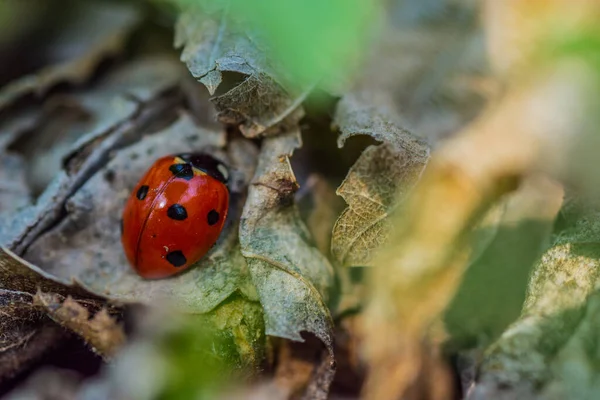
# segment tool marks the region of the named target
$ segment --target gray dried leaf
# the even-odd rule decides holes
[[[231,159],[233,169],[231,203],[228,221],[216,246],[196,267],[170,279],[147,281],[138,276],[128,264],[121,245],[119,224],[124,204],[139,179],[156,159],[165,155],[193,151],[208,151],[225,160],[229,157],[223,148],[225,144],[225,133],[205,130],[196,126],[189,115],[183,113],[179,120],[164,130],[145,137],[140,141],[120,151],[99,171],[90,178],[66,203],[67,216],[55,227],[35,241],[26,252],[25,257],[61,279],[68,281],[74,279],[92,291],[120,301],[149,303],[161,300],[175,302],[180,310],[196,313],[207,313],[235,292],[239,291],[249,298],[256,299],[256,295],[247,275],[246,263],[240,252],[237,234],[239,217],[244,198],[243,191],[247,184],[246,178],[252,175],[256,151],[253,146],[244,141],[231,142],[231,151],[240,156]]]
[[[25,76],[7,85],[0,93],[0,110],[5,108],[16,100],[29,93],[33,93],[38,96],[44,95],[50,88],[58,83],[66,81],[77,84],[85,82],[93,73],[99,62],[108,57],[120,53],[126,44],[126,39],[140,20],[139,11],[130,4],[86,1],[88,2],[71,2],[73,16],[61,28],[57,37],[50,38],[48,46],[51,50],[54,65],[45,68],[34,75]]]
[[[19,138],[19,145],[15,145],[30,162],[27,174],[31,179],[44,184],[48,178],[53,178],[33,206],[19,210],[16,214],[8,213],[0,214],[0,243],[20,253],[43,231],[53,224],[59,216],[65,201],[109,156],[112,151],[142,135],[145,128],[154,121],[159,121],[174,112],[172,98],[161,96],[169,89],[175,88],[185,72],[176,61],[168,58],[154,57],[134,62],[108,76],[98,87],[90,92],[54,98],[55,106],[49,105],[49,110],[74,104],[79,113],[84,115],[68,124],[42,124],[39,129]]]
[[[369,135],[384,143],[366,148],[350,170],[345,179],[337,190],[337,194],[343,197],[348,206],[338,219],[333,229],[331,248],[332,253],[342,265],[366,266],[370,264],[378,247],[386,242],[391,228],[388,217],[401,205],[419,179],[429,159],[429,147],[400,126],[392,113],[361,98],[347,96],[338,103],[334,122],[341,131],[338,143],[342,147],[346,139],[355,135]]]
[[[333,270],[328,261],[315,247],[294,203],[294,193],[299,188],[288,160],[294,150],[300,146],[299,132],[295,130],[283,135],[264,139],[258,166],[250,187],[248,197],[242,215],[240,230],[240,240],[243,254],[247,261],[251,275],[265,313],[266,334],[303,342],[300,332],[307,331],[315,334],[332,353],[332,321],[327,305],[328,291],[333,283]]]
[[[176,27],[175,47],[183,47],[181,60],[185,62],[193,76],[206,86],[212,96],[223,81],[223,72],[232,72],[245,75],[245,79],[233,88],[211,99],[217,108],[219,120],[224,123],[238,125],[243,134],[248,137],[254,137],[284,132],[293,127],[304,115],[301,104],[310,90],[295,94],[291,92],[285,78],[269,58],[262,38],[255,32],[249,32],[245,23],[233,19],[226,6],[217,6],[211,10],[189,10],[181,14]]]
[[[29,204],[30,200],[30,192],[25,179],[25,163],[23,159],[13,154],[2,154],[0,151],[0,213],[12,213],[21,208]]]

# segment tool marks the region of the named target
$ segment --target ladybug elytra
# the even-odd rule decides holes
[[[126,204],[121,225],[121,239],[127,257],[137,273],[144,278],[152,279],[168,277],[188,268],[205,255],[217,240],[224,225],[229,205],[229,192],[227,187],[228,171],[224,164],[206,153],[191,153],[164,157],[156,161],[133,190]]]

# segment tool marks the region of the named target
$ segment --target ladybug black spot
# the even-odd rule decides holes
[[[169,167],[169,170],[178,178],[182,178],[186,180],[188,180],[192,179],[194,175],[192,167],[190,164],[174,164]]]
[[[149,188],[149,186],[147,185],[142,185],[138,190],[136,194],[137,199],[140,200],[144,200],[147,195]]]
[[[183,253],[179,250],[175,250],[168,253],[166,256],[167,261],[175,267],[180,267],[184,265],[187,261],[186,258]]]
[[[215,210],[214,209],[210,211],[207,216],[207,221],[210,226],[215,225],[219,220],[219,213]]]
[[[167,216],[172,219],[180,221],[186,219],[188,215],[186,210],[185,207],[179,204],[173,204],[168,208],[167,212]]]

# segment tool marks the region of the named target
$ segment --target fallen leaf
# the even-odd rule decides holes
[[[333,283],[333,270],[327,259],[316,249],[294,203],[294,194],[298,187],[288,159],[300,144],[300,133],[296,130],[282,135],[264,139],[255,175],[251,182],[240,225],[240,244],[265,314],[266,334],[303,342],[300,332],[304,331],[312,333],[322,341],[327,348],[331,358],[329,366],[333,368],[332,321],[327,305],[328,291]]]
[[[24,208],[15,213],[0,213],[0,243],[21,254],[39,234],[57,222],[60,217],[66,199],[83,184],[90,174],[94,173],[113,151],[140,136],[150,124],[172,114],[173,98],[162,93],[176,87],[183,71],[176,61],[167,58],[155,57],[134,62],[107,77],[98,88],[88,93],[71,95],[69,104],[78,104],[89,118],[85,119],[84,130],[81,125],[54,126],[42,123],[36,135],[14,138],[23,145],[14,148],[34,161],[24,164],[40,171],[56,171],[51,181],[32,206]],[[35,163],[38,158],[42,164]],[[62,156],[57,159],[56,154]]]
[[[34,297],[33,304],[42,307],[50,318],[59,324],[73,331],[82,337],[85,342],[91,347],[93,351],[101,355],[106,359],[112,358],[123,345],[126,338],[121,324],[117,322],[115,318],[109,314],[106,308],[102,308],[92,316],[86,307],[82,305],[84,302],[75,300],[69,296],[66,299],[62,296],[52,293],[45,293],[39,290]]]
[[[423,142],[401,127],[392,114],[387,114],[377,107],[367,105],[362,99],[347,96],[338,103],[334,122],[342,132],[337,142],[341,148],[346,139],[354,135],[369,135],[383,143],[377,146],[369,146],[361,155],[337,190],[337,194],[343,197],[349,206],[339,217],[333,229],[331,247],[332,253],[341,264],[352,266],[370,266],[378,248],[386,242],[392,226],[388,217],[400,207],[420,178],[429,158],[429,147]]]
[[[298,94],[290,93],[285,77],[269,58],[269,52],[265,48],[264,40],[257,33],[250,30],[247,24],[230,15],[227,4],[216,3],[204,9],[191,8],[181,14],[176,26],[175,47],[183,47],[181,60],[185,62],[193,76],[206,86],[212,96],[224,80],[223,73],[236,73],[245,76],[242,81],[224,93],[216,96],[211,99],[217,108],[219,120],[227,124],[237,125],[243,134],[250,138],[284,132],[294,127],[304,114],[301,104],[309,93],[310,87]]]
[[[90,78],[98,65],[103,59],[121,53],[126,43],[126,39],[140,20],[139,10],[128,4],[123,4],[89,1],[84,3],[71,2],[72,17],[60,26],[59,33],[54,37],[49,38],[48,43],[53,59],[49,61],[54,64],[43,69],[36,74],[25,76],[5,86],[0,93],[0,111],[27,94],[32,93],[37,96],[42,96],[50,89],[57,84],[65,81],[76,84],[81,84]],[[96,29],[89,29],[92,25]]]
[[[30,193],[29,188],[26,182],[25,175],[24,161],[18,156],[11,154],[2,154],[0,151],[0,213],[13,213],[20,208],[30,204]]]
[[[138,276],[129,265],[122,248],[119,225],[123,206],[133,188],[143,174],[157,158],[165,155],[194,151],[208,151],[227,161],[224,132],[209,131],[196,126],[188,114],[182,113],[177,121],[165,129],[145,137],[141,141],[121,150],[100,170],[93,175],[66,203],[67,213],[58,225],[43,235],[30,246],[25,254],[26,258],[66,282],[74,279],[90,290],[116,300],[130,302],[155,303],[161,301],[174,302],[181,312],[208,313],[235,292],[240,291],[250,299],[256,299],[256,294],[247,274],[246,263],[241,254],[237,236],[239,217],[244,198],[244,191],[253,170],[256,153],[254,146],[244,140],[232,141],[230,148],[239,157],[231,158],[232,173],[230,210],[227,223],[214,249],[193,268],[170,279],[156,280],[145,280]]]

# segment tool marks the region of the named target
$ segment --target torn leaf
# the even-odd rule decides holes
[[[243,254],[247,261],[251,275],[265,313],[266,334],[303,342],[300,332],[307,331],[316,335],[332,353],[332,320],[327,306],[328,292],[333,283],[333,270],[327,259],[315,247],[294,203],[294,193],[299,188],[288,160],[294,150],[300,146],[300,135],[296,129],[283,135],[265,139],[262,145],[258,166],[250,187],[247,201],[244,207],[239,233]]]
[[[181,58],[186,64],[194,77],[204,84],[212,96],[225,79],[223,73],[236,73],[245,76],[242,81],[224,93],[217,95],[211,99],[217,108],[219,120],[224,123],[237,125],[243,134],[250,138],[284,132],[295,126],[304,115],[301,104],[311,89],[296,93],[290,92],[285,78],[278,67],[272,64],[263,39],[257,33],[250,30],[247,23],[229,14],[228,5],[216,4],[201,10],[192,8],[182,13],[176,25],[175,47],[183,47]]]
[[[387,240],[391,227],[388,217],[401,206],[413,187],[419,180],[429,158],[429,147],[423,142],[401,127],[391,113],[365,102],[365,99],[347,96],[338,103],[334,122],[341,132],[338,142],[341,147],[346,139],[354,135],[369,135],[383,143],[379,145],[367,147],[352,167],[345,179],[337,190],[337,194],[343,197],[348,206],[338,219],[333,229],[331,247],[332,254],[342,265],[355,266],[371,266],[375,251]]]

